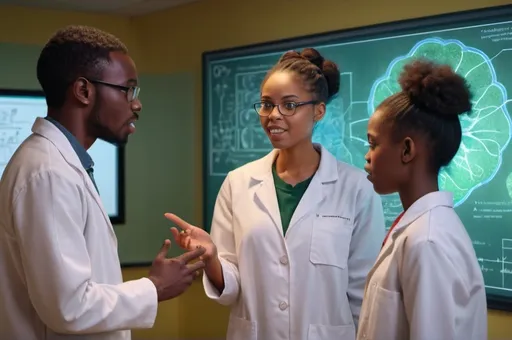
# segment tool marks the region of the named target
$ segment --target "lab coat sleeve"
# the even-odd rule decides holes
[[[404,255],[400,272],[400,280],[402,285],[405,310],[409,324],[410,334],[408,338],[418,340],[445,339],[455,339],[460,334],[456,334],[457,312],[457,303],[454,298],[453,292],[466,292],[467,290],[455,267],[440,247],[431,241],[423,241],[418,244],[410,245]]]
[[[79,334],[87,334],[134,328],[148,328],[153,326],[157,310],[157,297],[155,285],[147,278],[113,285],[97,282],[92,279],[90,258],[84,236],[85,197],[83,190],[65,178],[49,170],[34,176],[25,187],[18,192],[13,203],[13,221],[30,299],[39,317],[49,328],[58,333]]]
[[[370,183],[366,181],[357,198],[356,211],[348,261],[348,271],[349,277],[347,293],[354,322],[357,328],[358,325],[364,291],[365,284],[367,276],[374,264],[380,251],[385,232],[385,227],[384,216],[380,197],[374,191]]]
[[[237,300],[240,289],[240,276],[238,268],[238,260],[236,251],[233,227],[232,200],[230,181],[230,175],[228,174],[221,187],[215,204],[211,228],[211,237],[217,248],[219,259],[222,267],[225,289],[220,293],[211,282],[205,274],[203,277],[203,283],[206,295],[211,299],[223,305],[228,306],[232,304]]]

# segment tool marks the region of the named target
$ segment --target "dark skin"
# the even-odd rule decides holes
[[[116,144],[125,144],[130,134],[134,132],[134,128],[129,125],[138,119],[138,113],[143,109],[139,98],[129,102],[127,93],[117,88],[90,82],[87,78],[79,77],[68,89],[65,104],[60,108],[49,108],[48,115],[58,121],[75,136],[85,148],[89,149],[98,138]],[[110,57],[110,62],[105,64],[101,79],[95,79],[114,84],[125,86],[136,86],[138,81],[137,71],[134,62],[128,55],[121,52],[111,52]]]
[[[368,141],[370,146],[365,158],[366,162],[365,169],[368,174],[368,178],[372,183],[376,192],[382,195],[398,192],[405,212],[416,200],[427,194],[438,190],[438,174],[432,172],[429,162],[429,145],[427,139],[420,134],[413,131],[405,131],[400,138],[396,137],[397,132],[393,128],[393,124],[388,120],[386,109],[378,109],[371,117],[368,124]]]
[[[49,108],[48,115],[57,120],[73,134],[87,150],[98,138],[112,143],[123,144],[127,142],[129,135],[135,131],[134,127],[129,125],[135,122],[142,107],[140,100],[136,99],[131,101],[128,93],[118,88],[102,84],[93,83],[89,80],[95,80],[128,87],[137,85],[137,72],[133,60],[126,54],[119,52],[111,52],[110,57],[110,62],[105,65],[101,79],[87,79],[80,77],[69,87],[64,105],[60,109]],[[199,269],[204,268],[204,261],[197,261],[205,252],[205,248],[195,248],[175,258],[166,258],[171,244],[169,240],[165,240],[163,246],[154,260],[149,272],[149,278],[155,285],[159,301],[169,300],[183,293],[191,284]]]

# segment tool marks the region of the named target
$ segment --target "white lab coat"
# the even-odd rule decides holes
[[[38,340],[79,339],[98,340],[131,339],[130,331],[125,329],[152,327],[157,313],[157,294],[154,284],[146,278],[123,283],[117,249],[116,235],[94,186],[66,137],[50,122],[38,117],[32,128],[33,133],[19,148],[4,172],[0,185],[0,339]]]
[[[453,209],[452,194],[447,192],[434,192],[424,196],[415,202],[405,213],[388,238],[375,265],[369,273],[361,313],[358,340],[387,340],[487,340],[487,314],[486,297],[483,276],[471,241],[462,223]]]
[[[385,228],[381,201],[362,171],[351,166],[337,161],[325,148],[321,148],[321,159],[319,167],[296,210],[284,238],[271,168],[278,151],[274,150],[264,158],[245,165],[229,173],[220,189],[213,216],[211,236],[217,246],[223,270],[225,288],[220,296],[207,277],[202,277],[207,297],[232,307],[226,340],[354,340],[366,276],[376,259],[384,236]]]

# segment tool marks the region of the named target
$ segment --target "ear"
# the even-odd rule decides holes
[[[95,90],[91,83],[84,78],[80,76],[73,84],[72,89],[73,95],[75,99],[84,105],[89,105],[91,101],[94,96],[94,92]]]
[[[321,120],[324,116],[326,112],[326,107],[325,103],[321,102],[321,103],[315,105],[315,113],[313,118],[314,122],[317,122]]]
[[[409,137],[405,137],[402,143],[403,148],[402,146],[401,160],[403,164],[405,164],[409,163],[415,158],[417,150],[414,141]]]

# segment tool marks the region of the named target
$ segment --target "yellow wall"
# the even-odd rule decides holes
[[[201,53],[204,51],[332,30],[481,7],[506,4],[509,0],[433,0],[425,2],[415,2],[407,0],[387,0],[385,5],[380,0],[321,0],[314,2],[303,0],[245,0],[205,0],[185,6],[132,20],[117,17],[0,7],[0,42],[9,42],[31,44],[42,44],[54,30],[66,24],[79,23],[97,26],[118,35],[128,46],[138,65],[140,71],[146,73],[191,73],[195,81],[196,101],[188,106],[195,114],[195,128],[182,132],[195,140],[196,145],[201,145]],[[198,281],[182,296],[172,301],[161,304],[156,325],[152,330],[134,331],[135,338],[174,338],[222,337],[226,328],[228,310],[207,300]],[[201,167],[197,165],[195,176],[186,183],[179,183],[183,178],[170,178],[166,184],[171,192],[175,187],[193,188],[186,194],[196,198],[190,202],[199,202],[191,208],[195,211],[193,222],[202,221],[201,186],[196,184],[202,179]],[[512,314],[489,311],[489,336],[495,339],[512,339]],[[125,279],[137,278],[147,273],[147,269],[124,269]],[[193,164],[201,164],[201,150],[197,149]],[[152,169],[142,169],[138,176],[150,176]],[[166,153],[168,145],[161,152]],[[127,180],[127,186],[134,186]],[[141,210],[133,214],[142,214]]]

